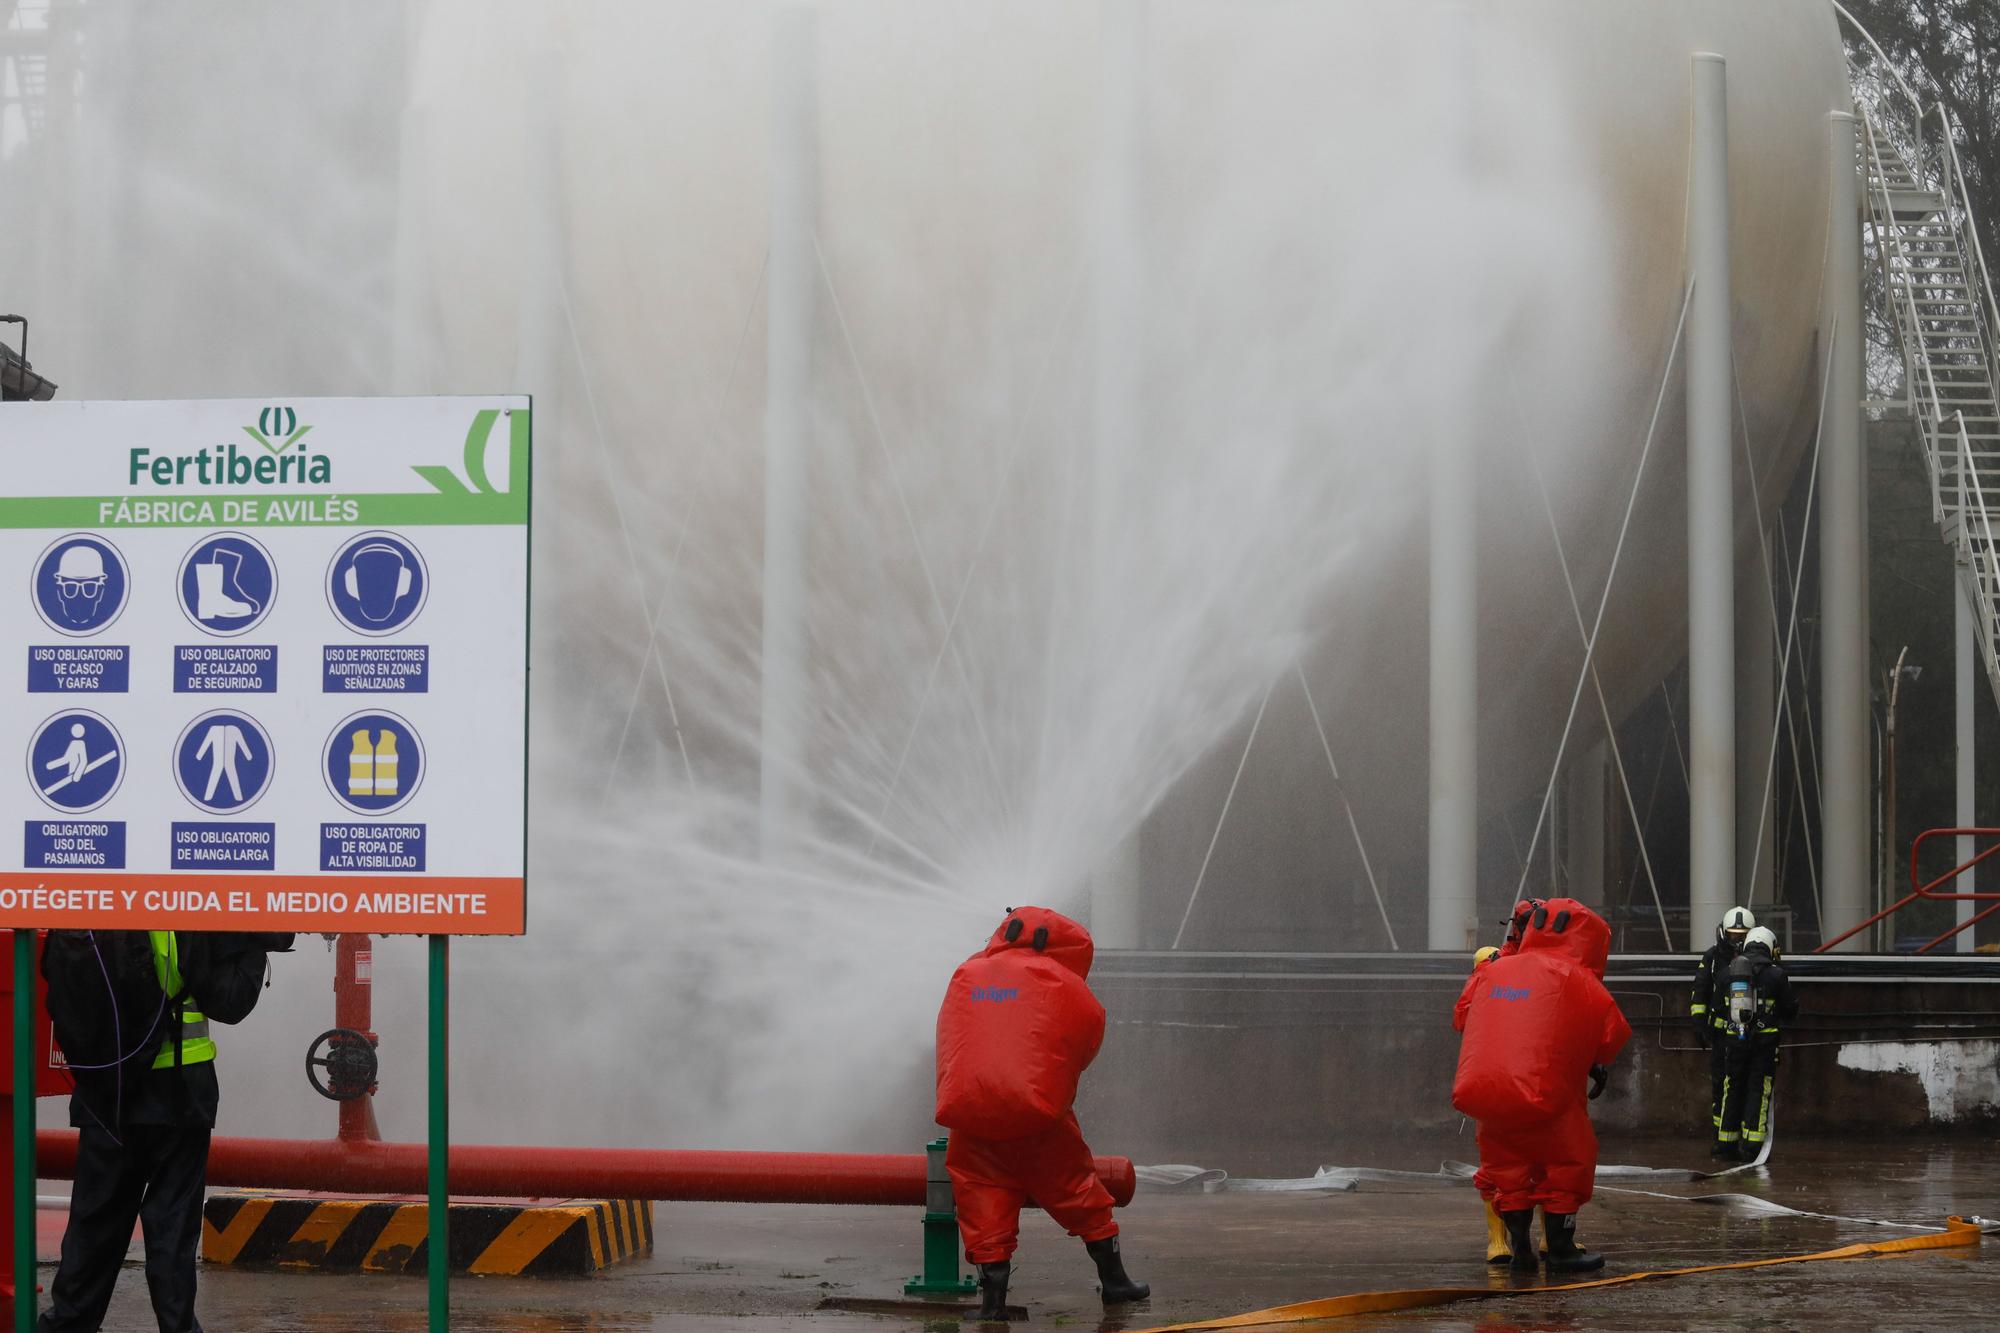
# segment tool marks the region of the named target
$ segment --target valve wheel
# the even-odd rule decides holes
[[[365,1096],[375,1088],[379,1066],[374,1039],[367,1034],[351,1029],[335,1028],[320,1034],[309,1047],[306,1059],[306,1071],[310,1084],[322,1097],[339,1102],[355,1100]]]

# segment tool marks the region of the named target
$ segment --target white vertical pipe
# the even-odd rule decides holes
[[[413,104],[404,106],[399,127],[398,200],[392,259],[393,271],[390,391],[403,396],[431,390],[433,337],[425,191],[429,175],[426,160],[428,116],[422,107]]]
[[[1736,682],[1736,811],[1735,844],[1736,882],[1744,904],[1759,905],[1773,903],[1772,880],[1776,839],[1772,738],[1775,731],[1775,637],[1771,616],[1772,596],[1765,584],[1766,568],[1761,553],[1754,548],[1740,564],[1735,597],[1737,673]],[[1706,938],[1704,923],[1695,921],[1696,938]]]
[[[814,332],[818,279],[815,244],[818,203],[816,15],[805,6],[784,6],[775,14],[767,303],[767,352],[760,744],[760,846],[766,860],[778,857],[804,817],[807,624],[806,570]]]
[[[1429,527],[1429,768],[1427,948],[1460,952],[1477,944],[1478,800],[1478,676],[1477,453],[1472,420],[1462,411],[1447,410],[1433,415],[1429,471],[1431,509]],[[1479,112],[1478,11],[1461,2],[1439,12],[1445,30],[1438,35],[1448,69],[1446,134],[1456,136],[1447,149],[1447,169],[1469,180],[1478,155],[1473,133]],[[1458,239],[1458,291],[1474,290],[1471,250],[1477,239],[1469,231]],[[1476,374],[1469,342],[1451,348],[1464,361],[1464,375]]]
[[[1735,835],[1734,574],[1735,528],[1733,509],[1734,459],[1726,67],[1721,56],[1701,51],[1692,57],[1693,115],[1687,257],[1692,288],[1686,360],[1691,827],[1690,904],[1695,938],[1737,900]]]
[[[430,318],[433,297],[430,280],[426,187],[430,178],[427,156],[430,117],[418,98],[415,72],[419,59],[424,5],[414,3],[404,16],[404,102],[399,125],[397,209],[393,242],[389,384],[392,393],[406,395],[432,391],[434,334]]]
[[[1116,566],[1127,554],[1118,536],[1118,520],[1139,450],[1143,388],[1144,275],[1142,246],[1143,208],[1145,14],[1141,0],[1108,0],[1100,10],[1100,71],[1092,226],[1092,279],[1094,388],[1089,552],[1092,616],[1087,630],[1090,674],[1097,690],[1116,688],[1102,635],[1122,582]],[[1143,920],[1138,832],[1134,831],[1104,850],[1090,877],[1090,927],[1101,947],[1130,948],[1140,944]]]
[[[1570,897],[1597,908],[1606,905],[1605,880],[1606,876],[1605,849],[1608,743],[1601,739],[1584,749],[1573,761],[1568,776],[1565,798],[1568,831],[1566,857],[1568,875],[1566,889]]]
[[[520,182],[523,205],[517,316],[514,391],[533,394],[538,439],[553,423],[555,381],[559,373],[562,317],[563,235],[560,141],[554,118],[545,112],[530,110],[522,142],[523,162]],[[509,477],[509,488],[518,487],[518,481]]]
[[[1867,538],[1862,420],[1862,358],[1859,203],[1854,117],[1834,111],[1828,124],[1829,230],[1820,334],[1833,340],[1822,410],[1826,413],[1820,481],[1819,549],[1821,569],[1822,895],[1827,939],[1865,920],[1870,899],[1870,752],[1866,584]],[[1857,952],[1865,947],[1865,934],[1840,947]]]
[[[1960,827],[1976,827],[1975,788],[1976,758],[1974,722],[1975,680],[1979,667],[1972,606],[1963,582],[1956,578],[1952,581],[1955,631],[1955,823]],[[1967,835],[1956,838],[1956,861],[1963,865],[1976,854],[1975,839]],[[1946,891],[1967,893],[1976,891],[1976,871],[1966,871]],[[1963,930],[1953,938],[1957,952],[1971,952],[1975,945],[1976,929]],[[1956,921],[1961,925],[1973,917],[1977,905],[1971,902],[1957,902]]]
[[[1441,430],[1431,446],[1429,662],[1429,849],[1428,948],[1461,951],[1473,945],[1476,933],[1477,841],[1477,516],[1476,456],[1467,437]]]

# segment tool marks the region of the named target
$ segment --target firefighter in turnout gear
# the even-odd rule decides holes
[[[1717,1153],[1728,1160],[1753,1161],[1766,1143],[1783,1026],[1796,1018],[1799,1005],[1785,969],[1777,963],[1776,937],[1767,927],[1752,928],[1739,955],[1729,963],[1722,992],[1725,997],[1724,1022],[1717,1032],[1717,1044],[1726,1050],[1723,1104],[1717,1131]]]
[[[1716,930],[1716,941],[1700,958],[1692,987],[1689,1013],[1699,1044],[1708,1051],[1711,1077],[1709,1115],[1712,1130],[1720,1131],[1725,1075],[1726,1044],[1720,1039],[1723,1024],[1722,993],[1729,966],[1738,955],[1749,932],[1757,925],[1753,914],[1744,907],[1733,907],[1725,913]],[[1716,1155],[1723,1155],[1718,1142]]]

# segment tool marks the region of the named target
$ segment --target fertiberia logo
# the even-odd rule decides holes
[[[331,481],[330,459],[324,454],[309,452],[299,443],[313,427],[299,424],[294,408],[270,405],[261,411],[256,425],[241,428],[267,453],[245,452],[231,442],[185,454],[158,454],[146,447],[133,447],[129,452],[129,484],[164,486],[226,486],[304,484],[324,484]]]

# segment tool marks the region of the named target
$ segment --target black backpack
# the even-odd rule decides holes
[[[68,1067],[81,1083],[112,1091],[116,1104],[122,1104],[124,1088],[149,1069],[164,1041],[171,1035],[186,995],[168,997],[159,983],[148,931],[50,930],[42,957],[42,974],[48,985],[48,1007],[56,1041]]]

